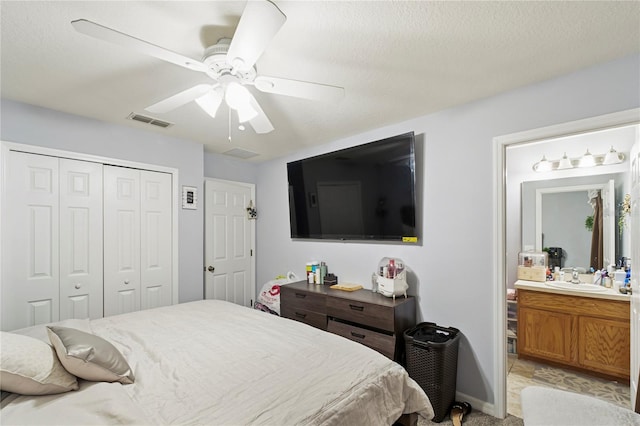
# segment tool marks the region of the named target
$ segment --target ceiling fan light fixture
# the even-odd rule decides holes
[[[251,106],[247,104],[247,105],[242,107],[242,108],[237,109],[239,123],[244,123],[251,120],[257,116],[258,112],[251,107]]]
[[[236,110],[249,106],[249,101],[250,95],[247,89],[240,84],[235,82],[232,82],[227,85],[225,92],[225,100],[229,107]]]
[[[218,109],[222,101],[222,97],[219,92],[215,90],[211,90],[198,98],[195,99],[196,103],[209,115],[214,118],[215,118]]]

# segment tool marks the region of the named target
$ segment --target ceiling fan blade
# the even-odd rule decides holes
[[[335,86],[321,84],[274,77],[262,76],[257,76],[254,81],[255,87],[259,90],[263,92],[271,93],[301,98],[315,100],[331,102],[341,99],[344,95],[344,88]]]
[[[248,121],[256,133],[261,134],[269,133],[274,130],[274,127],[254,97],[250,94],[249,101],[251,107],[258,113],[255,117]]]
[[[228,63],[238,70],[245,71],[251,69],[257,60],[262,54],[271,40],[282,26],[286,20],[286,16],[280,11],[276,5],[269,1],[265,0],[249,0],[241,17],[231,42],[227,55],[227,59]]]
[[[206,72],[207,68],[205,64],[197,60],[182,55],[139,39],[93,22],[83,19],[71,21],[71,23],[76,30],[81,33],[101,40],[120,45],[139,52],[192,70]]]
[[[215,118],[218,109],[223,99],[223,97],[220,88],[214,88],[203,95],[195,99],[196,103],[208,114],[212,117]]]
[[[181,106],[202,96],[214,87],[210,84],[199,84],[197,85],[185,90],[145,108],[145,110],[154,113],[165,113]]]

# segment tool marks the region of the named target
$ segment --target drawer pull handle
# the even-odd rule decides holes
[[[295,296],[298,298],[305,298],[306,296],[306,294],[296,293],[295,292]]]
[[[360,306],[351,304],[349,305],[352,310],[361,311],[365,310],[364,309],[364,306]]]
[[[302,313],[295,312],[295,316],[299,318],[303,318],[302,319],[306,318],[306,314],[302,314]]]
[[[356,332],[351,332],[351,334],[352,336],[360,339],[364,339],[365,337],[365,335],[364,334],[354,333]]]

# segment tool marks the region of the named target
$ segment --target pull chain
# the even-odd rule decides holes
[[[228,111],[228,141],[231,142],[231,109],[229,106]]]

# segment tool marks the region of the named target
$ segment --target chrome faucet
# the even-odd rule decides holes
[[[578,284],[580,284],[578,269],[574,268],[572,270],[572,276],[571,283]]]

